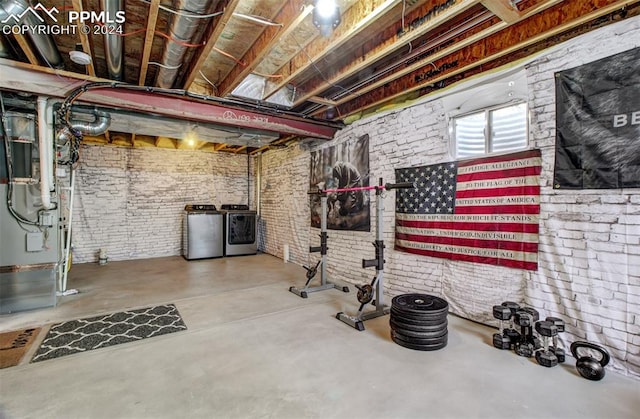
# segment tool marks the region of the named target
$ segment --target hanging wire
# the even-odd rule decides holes
[[[233,12],[233,16],[236,17],[244,19],[257,23],[269,26],[277,26],[282,27],[285,26],[281,23],[274,22],[263,18],[258,16],[248,15],[236,12]]]
[[[204,73],[200,70],[199,69],[199,73],[202,78],[211,85],[212,88],[214,93],[217,97],[218,94],[218,91],[217,86],[206,77]]]
[[[309,62],[316,71],[325,82],[331,86],[339,89],[347,93],[350,93],[347,89],[340,85],[331,82],[324,74],[315,63],[312,58],[301,45],[298,41],[291,32],[290,36],[294,41],[307,58]]]
[[[151,65],[155,65],[166,69],[173,70],[180,68],[183,65],[181,64],[175,66],[171,66],[167,65],[157,62],[153,61],[149,61],[148,64]]]
[[[185,17],[197,19],[204,19],[218,16],[224,13],[222,12],[217,12],[209,14],[203,15],[190,13],[178,10],[172,9],[166,6],[158,5],[159,9],[166,11],[170,13]],[[151,4],[151,2],[147,0],[139,0],[142,2],[147,4]]]
[[[238,59],[230,54],[219,49],[215,47],[213,47],[213,50],[224,56],[229,58],[236,62],[238,64],[244,67],[244,66],[248,65],[246,63]]]

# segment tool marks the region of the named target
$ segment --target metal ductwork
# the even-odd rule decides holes
[[[11,57],[11,53],[7,45],[7,42],[3,36],[0,36],[0,58],[9,58]]]
[[[105,133],[108,129],[111,122],[111,118],[109,114],[101,111],[95,110],[93,113],[94,119],[92,122],[78,121],[71,121],[70,125],[73,130],[81,133],[84,135],[96,136]],[[64,143],[73,138],[72,134],[67,127],[66,127],[59,131],[56,138],[59,143]]]
[[[123,80],[124,67],[123,62],[123,37],[118,35],[117,33],[106,33],[104,37],[105,55],[109,77],[113,80],[119,81]],[[112,18],[116,16],[116,13],[123,10],[123,0],[100,0],[101,8],[108,16]]]
[[[0,27],[11,27],[16,25],[40,26],[44,24],[34,15],[33,8],[31,13],[25,11],[30,8],[30,4],[24,0],[0,0]],[[29,30],[25,34],[30,40],[44,62],[49,66],[56,68],[63,68],[64,64],[61,56],[53,39],[50,35],[40,33]]]
[[[206,13],[210,6],[212,0],[179,0],[174,5],[175,9],[185,13],[187,15],[173,15],[170,30],[170,36],[175,39],[184,43],[192,42],[195,34],[197,30],[202,23],[202,19],[188,17],[189,14],[201,15]],[[163,67],[159,69],[156,81],[156,85],[163,88],[172,88],[179,71],[179,67],[184,57],[187,47],[176,42],[167,40],[165,46],[162,61]]]

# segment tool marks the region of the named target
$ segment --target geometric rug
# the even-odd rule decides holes
[[[52,326],[32,360],[32,363],[85,351],[101,348],[175,332],[187,329],[177,309],[173,304],[169,304],[121,312],[66,322]]]
[[[31,328],[27,329],[1,333],[0,334],[0,369],[18,365],[25,354],[34,342],[39,333],[40,328]]]

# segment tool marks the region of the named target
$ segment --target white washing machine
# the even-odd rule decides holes
[[[257,212],[249,209],[248,205],[228,204],[221,205],[221,212],[224,213],[224,246],[225,256],[248,255],[252,255],[257,253]]]

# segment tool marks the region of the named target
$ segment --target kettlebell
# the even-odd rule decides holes
[[[580,375],[585,378],[590,380],[597,381],[601,380],[605,375],[605,367],[610,361],[610,355],[603,347],[589,342],[582,341],[572,342],[570,347],[571,353],[576,360],[576,367]],[[577,353],[581,349],[592,349],[600,354],[600,360],[591,356],[581,356]]]

